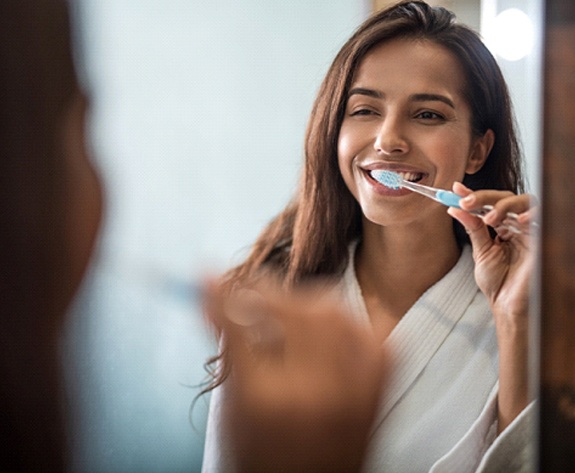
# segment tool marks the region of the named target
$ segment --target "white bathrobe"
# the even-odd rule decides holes
[[[364,472],[406,473],[413,472],[453,473],[479,472],[533,472],[534,406],[530,405],[504,432],[497,437],[498,354],[494,323],[486,299],[476,285],[473,274],[473,263],[470,247],[465,247],[459,260],[449,273],[423,294],[399,322],[385,342],[393,356],[393,372],[387,383],[381,408],[377,417]],[[203,473],[232,473],[229,450],[222,427],[221,408],[225,394],[220,387],[212,393],[206,438]],[[361,323],[370,324],[369,319],[354,270],[354,245],[352,245],[350,262],[338,288],[353,315]]]

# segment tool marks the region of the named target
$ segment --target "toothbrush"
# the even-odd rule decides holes
[[[189,279],[177,274],[173,274],[164,268],[151,262],[134,260],[131,258],[123,258],[120,260],[107,256],[103,256],[100,261],[100,265],[111,273],[125,281],[145,288],[147,292],[158,292],[163,296],[167,296],[172,300],[177,301],[186,305],[200,305],[204,295],[204,289],[199,281],[195,278]]]
[[[375,170],[370,173],[375,180],[389,188],[394,189],[405,188],[430,198],[446,206],[450,207],[461,208],[459,204],[461,197],[453,192],[446,190],[423,185],[403,179],[400,174],[392,171],[384,170]],[[504,224],[501,226],[512,232],[518,234],[522,233],[519,227],[518,217],[517,213],[507,212],[507,219],[515,223]],[[467,211],[481,218],[493,209],[493,205],[485,205],[479,209]]]

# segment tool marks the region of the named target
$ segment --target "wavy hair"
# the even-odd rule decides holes
[[[340,50],[327,72],[312,108],[305,139],[305,163],[297,191],[290,203],[261,233],[244,262],[227,273],[225,283],[230,290],[269,270],[278,273],[288,287],[313,276],[336,277],[342,273],[348,262],[348,247],[351,241],[361,236],[361,209],[346,186],[339,170],[337,155],[338,136],[344,116],[348,92],[361,61],[373,48],[385,42],[398,39],[408,39],[433,42],[449,50],[459,62],[465,74],[464,97],[471,109],[473,134],[480,136],[490,129],[495,133],[495,143],[484,166],[475,175],[466,175],[462,183],[475,190],[485,188],[521,192],[523,188],[520,151],[517,139],[509,92],[499,66],[476,32],[457,21],[453,13],[442,7],[433,7],[422,1],[404,1],[374,14],[362,24]],[[460,224],[454,220],[454,231],[460,246],[469,240]],[[216,385],[220,383],[225,373],[221,371],[216,377]]]

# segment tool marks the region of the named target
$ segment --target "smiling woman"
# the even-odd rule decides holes
[[[402,191],[392,192],[371,179],[369,172],[376,169],[388,169],[397,172],[413,174],[419,183],[440,188],[451,188],[453,182],[462,180],[465,174],[472,175],[481,169],[493,145],[493,132],[490,128],[482,134],[472,131],[471,111],[464,94],[465,75],[456,58],[447,50],[433,42],[415,41],[410,38],[385,42],[366,55],[356,73],[348,95],[346,109],[339,136],[338,153],[342,177],[368,220],[364,225],[407,225],[406,231],[411,232],[422,229],[426,222],[435,226],[442,219],[451,222],[450,216],[440,207],[420,196]],[[422,216],[431,212],[435,218],[422,220]],[[413,205],[405,206],[407,199],[413,201]],[[383,195],[388,195],[384,206]],[[441,241],[451,241],[442,236]],[[395,195],[403,199],[393,199]]]
[[[535,211],[529,195],[523,194],[521,163],[508,90],[496,61],[475,32],[456,21],[451,12],[416,0],[397,4],[368,18],[342,47],[328,71],[317,96],[308,125],[302,182],[290,204],[263,231],[245,262],[229,271],[223,281],[223,294],[216,294],[214,322],[222,332],[222,352],[214,380],[204,471],[264,471],[276,462],[278,469],[305,463],[332,467],[341,452],[339,431],[329,429],[340,422],[358,432],[353,467],[367,471],[527,471],[531,464],[533,406],[528,389],[527,349],[528,305],[534,258],[529,232],[511,235],[498,231],[508,212],[516,213],[520,222],[529,226]],[[268,315],[276,328],[273,350],[257,351],[251,359],[242,355],[259,328],[235,327],[231,311],[248,288],[258,290]],[[374,170],[393,170],[428,185],[451,189],[461,197],[461,209],[449,208],[415,194],[387,189],[371,178]],[[378,407],[360,386],[378,395],[377,354],[361,351],[365,371],[356,365],[351,345],[367,349],[375,343],[391,354],[393,365]],[[300,413],[298,401],[340,408],[322,410],[318,417],[270,416],[274,402],[271,392],[285,392],[296,392],[291,404],[280,395],[276,412]],[[347,340],[331,328],[342,315],[368,331]],[[318,278],[324,286],[315,288],[317,301],[324,300],[326,292],[339,300],[338,309],[302,297],[299,291]],[[306,350],[308,362],[298,364],[303,373],[312,373],[319,358],[325,364],[327,377],[293,376],[293,366],[301,356],[296,349]],[[280,308],[271,301],[268,277],[295,292],[282,295]],[[326,432],[323,443],[307,438],[298,448],[296,431],[309,432],[310,422],[315,433]],[[493,210],[480,219],[471,212],[492,204]],[[361,411],[354,426],[344,406]],[[310,333],[317,337],[317,348],[309,343]],[[354,344],[355,337],[364,337],[365,343]],[[235,304],[225,303],[227,291]],[[246,405],[249,414],[236,415]],[[274,389],[260,389],[269,381]],[[296,384],[303,378],[314,382]],[[301,446],[320,445],[316,450]]]

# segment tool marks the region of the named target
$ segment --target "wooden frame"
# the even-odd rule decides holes
[[[547,0],[544,31],[544,117],[541,270],[541,392],[539,471],[558,473],[574,471],[575,465],[575,217],[575,189],[572,183],[575,173],[575,46],[575,4],[570,0]]]

